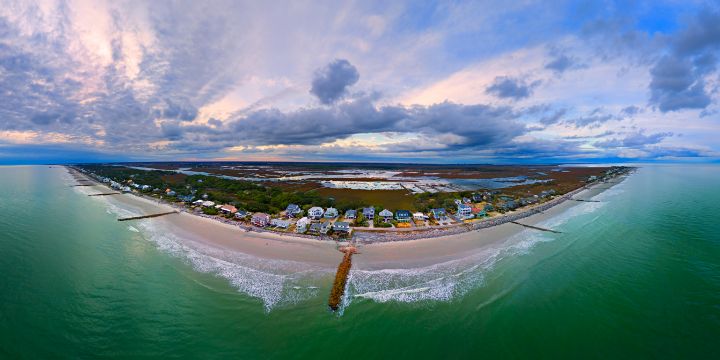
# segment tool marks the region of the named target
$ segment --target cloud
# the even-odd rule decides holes
[[[453,134],[463,139],[461,144],[452,144],[457,147],[487,146],[506,142],[524,133],[526,128],[518,119],[519,115],[507,107],[495,107],[484,105],[463,105],[446,102],[429,106],[388,106],[376,107],[368,98],[361,98],[332,107],[302,109],[288,113],[273,109],[257,111],[232,121],[229,125],[234,137],[242,142],[257,145],[297,144],[314,145],[348,137],[358,133],[396,132],[441,135]]]
[[[342,159],[393,159],[411,157],[432,161],[593,158],[633,147],[649,154],[658,135],[694,129],[695,134],[671,138],[674,145],[703,143],[714,149],[714,116],[717,112],[718,9],[685,9],[680,28],[654,32],[640,27],[631,8],[624,15],[604,8],[558,27],[558,19],[568,18],[567,9],[556,4],[500,4],[493,6],[463,1],[420,9],[413,3],[334,2],[293,8],[279,13],[271,5],[220,0],[212,4],[179,2],[169,6],[153,2],[95,3],[89,6],[81,2],[37,2],[18,0],[0,11],[0,135],[31,140],[40,143],[61,143],[98,152],[175,160],[182,156],[210,159],[231,150],[236,155],[271,154],[278,159],[323,159],[342,154]],[[521,31],[498,32],[499,26],[524,18]],[[630,124],[648,130],[632,137]],[[318,69],[317,59],[337,59]],[[599,140],[607,140],[606,148],[592,147]],[[702,109],[699,116],[688,113],[684,109]],[[594,132],[605,136],[580,136]]]
[[[494,95],[500,98],[510,98],[516,100],[527,98],[532,94],[533,89],[539,85],[541,81],[537,80],[529,83],[524,79],[514,78],[503,76],[499,76],[494,79],[493,83],[486,88],[486,92]]]
[[[706,89],[706,76],[715,70],[718,59],[714,53],[720,48],[720,10],[704,9],[691,19],[683,30],[670,37],[670,52],[660,57],[651,70],[652,81],[649,85],[651,93],[650,104],[655,105],[662,112],[678,111],[684,109],[705,109],[711,102],[711,98]]]
[[[666,56],[659,60],[651,70],[652,80],[650,84],[651,96],[650,103],[655,105],[663,112],[674,111],[684,109],[703,109],[709,105],[711,101],[710,97],[705,91],[705,83],[703,79],[695,70],[693,65],[689,60],[674,56]]]
[[[595,146],[606,148],[617,148],[621,147],[628,148],[642,148],[647,145],[651,145],[659,143],[665,139],[674,135],[672,132],[665,132],[646,135],[641,131],[627,135],[623,138],[615,138],[595,143]]]
[[[602,108],[596,108],[586,115],[581,116],[571,119],[564,121],[564,123],[580,128],[584,127],[595,128],[608,121],[616,119],[615,115],[608,113]]]
[[[355,84],[359,79],[359,74],[356,68],[349,61],[342,59],[337,59],[315,72],[310,91],[313,94],[324,104],[331,104],[345,96],[347,92],[347,88]]]

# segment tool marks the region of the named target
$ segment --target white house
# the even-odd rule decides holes
[[[311,207],[308,212],[308,216],[310,219],[317,220],[321,219],[324,213],[324,210],[320,207]]]
[[[418,220],[422,221],[426,220],[426,215],[421,212],[416,212],[413,214],[413,218],[416,220]]]
[[[299,219],[296,224],[296,232],[299,233],[304,233],[307,229],[307,227],[310,222],[310,220],[306,217],[302,217],[304,218]]]
[[[289,227],[290,226],[290,222],[289,220],[277,219],[271,219],[270,224],[272,226],[285,229]]]
[[[472,215],[472,207],[467,204],[462,203],[458,205],[457,215],[461,217],[471,217]]]
[[[387,209],[383,209],[378,215],[382,218],[383,222],[387,223],[391,222],[393,217],[393,213]]]

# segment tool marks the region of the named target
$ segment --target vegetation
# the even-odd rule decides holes
[[[202,210],[203,213],[207,215],[218,215],[219,212],[218,209],[217,209],[213,207],[203,207]]]
[[[135,183],[161,189],[171,188],[179,195],[193,195],[197,198],[204,194],[208,194],[208,199],[217,203],[227,203],[252,212],[279,213],[290,203],[297,204],[307,211],[311,206],[329,207],[334,206],[341,210],[363,206],[361,202],[353,201],[341,202],[337,205],[333,199],[319,195],[317,191],[288,191],[280,187],[266,186],[256,183],[203,175],[176,176],[175,172],[156,170],[150,171],[134,169],[120,166],[100,165],[82,165],[81,167],[102,177],[107,177],[115,181],[126,184],[130,179]]]

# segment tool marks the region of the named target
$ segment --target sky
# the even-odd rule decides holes
[[[720,157],[720,3],[713,1],[335,1],[4,1],[0,11],[0,164],[108,161],[319,161],[495,163],[719,162]]]

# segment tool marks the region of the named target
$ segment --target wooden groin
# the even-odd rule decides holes
[[[581,202],[602,202],[598,200],[593,200],[579,199],[570,198],[567,200],[571,200]]]
[[[166,215],[179,213],[180,212],[176,210],[174,211],[162,213],[145,215],[132,217],[124,218],[119,218],[116,220],[121,221],[125,221],[142,219],[149,218],[157,217]]]
[[[71,187],[77,187],[88,186],[92,186],[95,184],[77,184],[75,185],[71,185]]]
[[[106,193],[92,194],[87,195],[89,196],[104,196],[111,195],[122,194],[119,192],[111,192],[110,193]]]
[[[550,229],[548,229],[531,225],[523,224],[516,221],[510,221],[510,223],[533,229],[543,231],[555,233],[562,233],[562,232]]]
[[[339,307],[344,294],[348,276],[352,265],[352,255],[358,250],[353,246],[348,246],[339,250],[345,253],[344,254],[343,259],[338,267],[333,285],[329,297],[328,304],[331,310],[336,311]]]

